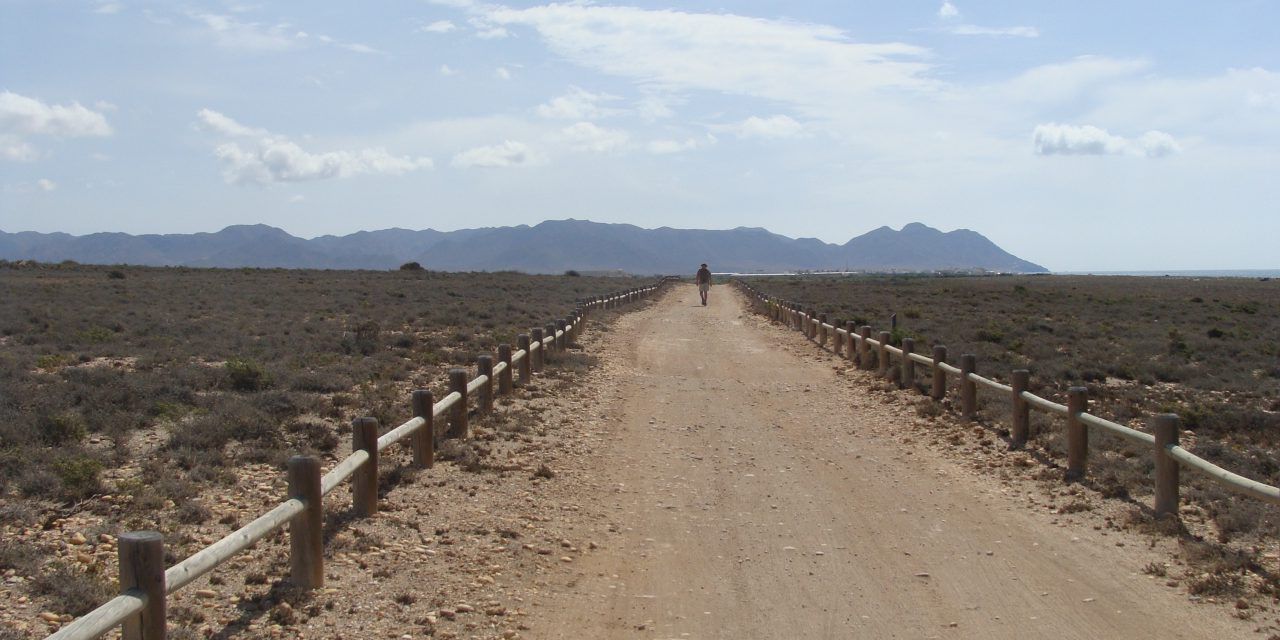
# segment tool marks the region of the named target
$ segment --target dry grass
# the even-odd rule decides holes
[[[1013,369],[1031,370],[1033,392],[1064,403],[1068,386],[1087,386],[1092,412],[1123,423],[1143,424],[1147,416],[1163,412],[1178,412],[1200,454],[1220,464],[1272,484],[1280,483],[1280,468],[1273,453],[1280,444],[1280,280],[1055,276],[975,277],[872,276],[836,278],[758,278],[750,282],[762,291],[798,302],[842,324],[846,320],[888,330],[890,314],[898,314],[894,343],[911,336],[922,354],[933,345],[945,345],[954,364],[962,353],[976,354],[979,374],[1006,382]],[[1007,424],[1009,402],[984,390],[980,398],[981,418]]]
[[[1066,389],[1078,385],[1087,387],[1093,413],[1143,430],[1152,414],[1174,411],[1182,417],[1183,445],[1217,465],[1272,485],[1280,485],[1280,284],[1270,280],[1034,276],[1020,277],[876,277],[755,278],[750,282],[757,289],[801,304],[804,309],[826,314],[834,325],[848,320],[888,330],[890,314],[897,313],[896,344],[906,337],[915,338],[917,352],[927,353],[932,345],[945,345],[953,365],[965,352],[977,355],[979,374],[1007,383],[1012,369],[1030,369],[1033,393],[1065,404]],[[1279,578],[1263,568],[1263,553],[1275,551],[1274,539],[1280,532],[1280,508],[1230,493],[1201,475],[1182,472],[1183,517],[1155,519],[1143,505],[1150,502],[1154,463],[1150,450],[1107,433],[1090,433],[1087,487],[1103,497],[1133,504],[1122,526],[1151,537],[1177,541],[1189,570],[1182,583],[1193,596],[1235,598],[1252,593],[1274,598],[1280,593]],[[1034,476],[1057,486],[1067,461],[1063,419],[1033,411],[1029,451],[1044,469]],[[978,421],[983,431],[1007,440],[1012,408],[1007,395],[979,387]],[[953,405],[917,400],[916,413],[930,418],[956,409]],[[1093,508],[1080,500],[1063,506],[1062,514]],[[919,389],[929,370],[917,367]]]
[[[494,352],[499,343],[515,344],[517,334],[564,317],[579,300],[650,282],[639,279],[526,275],[515,273],[448,274],[423,271],[378,272],[17,265],[0,262],[0,521],[0,525],[19,526],[96,504],[87,498],[106,492],[127,496],[129,508],[108,514],[103,531],[156,526],[209,524],[213,512],[198,498],[212,488],[235,486],[238,469],[255,464],[281,465],[289,454],[334,452],[352,417],[370,415],[391,426],[409,417],[408,388],[431,388],[442,396],[448,367],[473,366],[477,355]],[[95,594],[66,589],[72,582],[40,549],[0,546],[0,563],[40,578],[33,586],[76,611]],[[585,358],[566,355],[565,366],[582,366]]]

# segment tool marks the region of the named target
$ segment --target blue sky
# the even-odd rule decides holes
[[[570,217],[645,226],[724,228],[756,225],[782,234],[841,242],[879,226],[919,221],[943,229],[974,228],[1013,253],[1056,270],[1276,268],[1280,233],[1280,3],[1267,1],[1177,2],[882,2],[484,3],[461,0],[352,3],[300,2],[94,2],[0,0],[0,230],[133,233],[214,231],[229,224],[265,222],[304,237],[392,227],[449,229],[518,224]]]

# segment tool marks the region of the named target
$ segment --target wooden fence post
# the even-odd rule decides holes
[[[1068,461],[1066,480],[1071,481],[1083,479],[1086,472],[1086,467],[1088,444],[1088,434],[1087,427],[1080,418],[1081,414],[1086,413],[1088,409],[1087,388],[1080,386],[1069,387],[1068,395],[1067,439]]]
[[[945,362],[947,355],[947,350],[945,346],[939,345],[934,345],[932,353],[933,360],[932,373],[931,398],[936,401],[941,401],[945,398],[946,392],[946,373],[941,366]]]
[[[303,502],[304,510],[292,518],[289,525],[291,581],[303,590],[314,590],[324,586],[323,536],[323,509],[321,487],[321,461],[316,456],[293,456],[288,461],[287,471],[289,499],[296,498]]]
[[[553,321],[545,326],[545,337],[550,339],[548,343],[544,345],[544,356],[560,350],[560,343],[559,338],[556,337],[556,326]],[[544,365],[548,360],[544,357]]]
[[[825,346],[827,338],[827,330],[825,326],[827,322],[827,314],[821,312],[818,316],[817,326],[818,332],[818,342],[819,346]]]
[[[468,395],[467,386],[468,380],[467,371],[462,368],[454,368],[449,370],[450,391],[459,393],[461,397],[458,402],[453,405],[450,420],[449,436],[464,439],[468,436],[469,429],[468,424]]]
[[[1157,517],[1172,513],[1177,518],[1179,505],[1179,463],[1167,452],[1167,447],[1179,444],[1180,418],[1175,414],[1160,414],[1152,417],[1152,425],[1155,436],[1154,450],[1155,474],[1155,488],[1154,511]]]
[[[531,363],[534,356],[530,350],[531,346],[531,342],[529,334],[522,334],[517,335],[517,348],[524,351],[525,355],[521,359],[518,365],[518,375],[521,386],[525,386],[529,383],[531,371]]]
[[[505,365],[501,372],[498,375],[498,394],[503,395],[510,395],[513,389],[512,358],[512,348],[510,344],[503,343],[498,345],[498,355],[499,361]]]
[[[878,337],[880,344],[878,350],[878,375],[882,378],[888,379],[890,376],[890,357],[888,349],[891,333],[887,331],[880,331]]]
[[[532,344],[538,347],[536,351],[528,351],[531,359],[532,372],[541,372],[544,365],[544,358],[546,349],[542,342],[544,330],[541,328],[531,328]]]
[[[120,535],[118,539],[119,585],[121,594],[135,589],[145,595],[145,607],[137,614],[124,621],[122,628],[122,639],[127,640],[163,640],[166,636],[166,586],[163,536],[156,531],[130,531]]]
[[[902,361],[900,367],[900,373],[897,386],[901,389],[914,387],[915,377],[915,362],[910,358],[914,351],[914,340],[911,338],[904,338],[902,342]]]
[[[376,418],[364,417],[353,420],[353,451],[362,450],[368,454],[368,461],[353,473],[352,485],[353,508],[358,517],[369,517],[375,515],[378,510],[378,452],[377,448],[378,422]]]
[[[962,354],[961,359],[961,386],[961,396],[962,416],[966,419],[972,419],[976,416],[977,394],[976,383],[969,378],[969,374],[976,373],[976,356],[972,354]]]
[[[1015,448],[1021,448],[1025,445],[1029,437],[1029,403],[1022,397],[1022,393],[1027,391],[1029,387],[1029,371],[1025,369],[1013,370],[1011,378],[1013,421],[1011,436],[1011,445]]]
[[[433,467],[435,450],[434,403],[434,397],[432,391],[420,389],[412,392],[411,397],[413,415],[424,419],[424,425],[410,436],[410,441],[413,457],[413,465],[427,469]]]
[[[870,347],[867,341],[871,334],[871,327],[867,325],[859,326],[858,334],[861,339],[858,344],[858,353],[857,364],[858,368],[864,370],[869,369],[871,364],[870,351]]]
[[[557,320],[556,323],[558,329],[561,335],[557,340],[557,351],[563,351],[567,349],[570,342],[569,337],[569,323],[565,320]]]
[[[477,357],[477,378],[485,375],[486,381],[478,387],[477,407],[479,415],[489,415],[493,409],[494,388],[493,357],[489,355],[482,355]]]

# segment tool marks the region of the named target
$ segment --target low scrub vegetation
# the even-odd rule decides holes
[[[1064,403],[1069,386],[1086,386],[1093,414],[1144,428],[1148,416],[1169,411],[1181,416],[1186,446],[1219,465],[1273,485],[1280,484],[1280,465],[1275,454],[1280,447],[1280,282],[1270,280],[1056,276],[983,277],[902,276],[757,278],[750,282],[760,290],[799,303],[840,323],[846,320],[888,330],[891,314],[897,313],[896,338],[914,337],[917,352],[929,354],[932,345],[944,345],[953,364],[965,353],[976,354],[980,374],[1007,382],[1012,369],[1031,370],[1033,393]],[[1276,510],[1248,500],[1230,498],[1213,483],[1187,472],[1185,494],[1202,505],[1224,539],[1248,533],[1273,536],[1280,531]],[[1099,434],[1091,445],[1091,474],[1103,491],[1118,498],[1149,495],[1150,455],[1118,439]],[[1032,414],[1037,443],[1058,463],[1066,459],[1061,420]],[[984,389],[980,393],[980,418],[993,424],[1008,424],[1009,400]]]
[[[1069,386],[1086,386],[1092,413],[1145,430],[1149,416],[1170,411],[1181,416],[1183,446],[1225,468],[1272,485],[1280,485],[1280,282],[1268,280],[1098,277],[954,277],[880,276],[752,279],[755,288],[802,305],[841,325],[846,319],[881,330],[890,328],[890,314],[898,313],[892,342],[914,337],[917,352],[929,354],[933,345],[945,345],[953,365],[963,353],[976,354],[979,374],[1008,383],[1011,370],[1029,369],[1033,393],[1063,403]],[[1233,494],[1211,480],[1189,470],[1182,471],[1180,518],[1154,518],[1150,509],[1154,466],[1150,449],[1109,434],[1090,432],[1087,487],[1127,515],[1117,518],[1102,513],[1103,525],[1177,543],[1172,555],[1186,565],[1174,574],[1163,564],[1148,564],[1142,571],[1185,589],[1192,598],[1235,602],[1237,617],[1252,617],[1251,597],[1280,602],[1280,580],[1272,570],[1280,524],[1280,508]],[[1024,466],[1043,495],[1076,495],[1071,502],[1055,505],[1059,517],[1095,508],[1075,487],[1062,487],[1067,452],[1063,419],[1032,411],[1027,455],[994,453],[1009,436],[1011,410],[1009,396],[979,386],[977,426],[953,431],[948,443],[958,448],[973,438],[973,450],[985,450]],[[918,414],[932,418],[957,409],[954,401],[938,402],[915,400]],[[917,390],[925,390],[929,372],[918,368]]]
[[[446,274],[407,267],[387,272],[104,267],[0,263],[0,452],[0,526],[28,526],[51,513],[76,512],[78,503],[98,494],[116,494],[129,509],[110,515],[132,529],[155,527],[156,509],[169,508],[169,517],[183,524],[206,524],[211,512],[198,499],[202,491],[235,483],[237,467],[254,464],[278,465],[295,452],[333,452],[351,417],[371,414],[387,424],[408,418],[410,387],[441,389],[449,366],[474,366],[476,356],[516,341],[517,334],[563,317],[581,299],[642,284],[641,280],[580,276],[533,276],[515,273]],[[37,550],[8,545],[0,548],[0,565],[44,577],[31,583],[41,593],[64,600],[66,611],[78,611],[98,593],[94,584],[78,591],[63,587],[75,581],[68,568],[40,562]]]

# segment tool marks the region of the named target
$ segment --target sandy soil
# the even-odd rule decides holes
[[[1275,617],[1262,605],[1243,612],[1206,598],[1193,603],[1173,578],[1147,576],[1143,566],[1174,563],[1169,544],[1112,525],[1098,497],[1031,479],[1037,467],[945,415],[930,420],[916,415],[905,392],[890,390],[799,336],[746,311],[744,299],[725,285],[713,288],[711,306],[701,307],[692,285],[679,285],[633,312],[592,316],[575,352],[600,358],[589,370],[579,354],[500,402],[498,416],[474,421],[472,439],[430,470],[394,472],[408,457],[400,448],[385,453],[383,509],[375,519],[352,519],[346,488],[326,499],[326,586],[303,595],[288,588],[287,537],[276,535],[170,599],[171,638],[932,638],[1265,638],[1275,627],[1241,617]],[[5,536],[35,542],[114,580],[114,546],[86,510],[39,528],[5,531]],[[214,520],[180,536],[188,550],[204,546],[280,499],[284,478],[274,469],[240,477],[240,489],[213,501]],[[21,637],[39,637],[71,618],[28,596],[22,575],[8,575],[0,586],[0,622]],[[1083,512],[1059,508],[1066,502],[1098,504]]]
[[[843,361],[745,311],[743,299],[728,287],[716,287],[711,306],[702,307],[692,286],[680,286],[650,309],[622,318],[609,336],[599,399],[612,408],[609,445],[589,461],[606,520],[603,549],[575,564],[572,577],[548,599],[529,638],[922,638],[1107,637],[1220,638],[1253,636],[1254,625],[1230,617],[1223,607],[1197,605],[1139,570],[1154,555],[1100,527],[1068,526],[1043,513],[1031,511],[1000,482],[903,435],[921,424],[901,404],[868,391],[867,374],[843,370]]]

